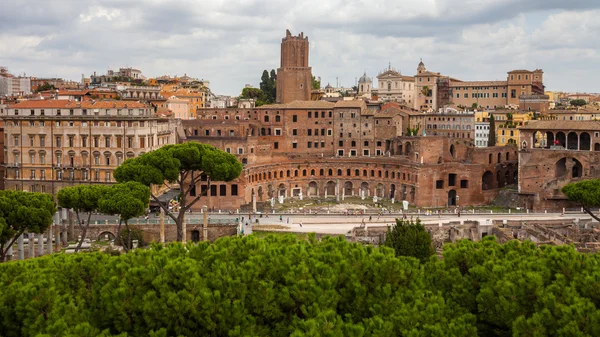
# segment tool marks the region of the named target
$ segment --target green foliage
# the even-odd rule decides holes
[[[138,247],[143,247],[147,246],[147,242],[144,239],[143,235],[143,231],[138,229],[132,229],[128,231],[127,229],[124,229],[119,232],[120,235],[116,237],[115,242],[116,245],[123,245],[125,242],[127,247],[132,247],[133,240],[138,240]]]
[[[186,198],[205,174],[209,186],[212,181],[232,181],[241,175],[242,165],[235,155],[227,153],[218,149],[213,146],[196,142],[187,142],[181,144],[164,146],[159,149],[146,153],[138,157],[128,159],[114,171],[114,177],[119,182],[135,181],[147,186],[164,184],[165,182],[176,183],[180,186],[179,199],[180,203],[179,212],[177,216],[161,204],[165,213],[175,221],[178,231],[177,236],[178,240],[182,240],[183,234],[182,225],[186,211],[199,200],[202,195],[198,193],[197,197],[188,203]],[[152,195],[153,199],[157,200],[156,196]]]
[[[600,206],[600,179],[593,179],[591,180],[585,180],[565,185],[561,191],[566,195],[569,200],[581,205],[588,214],[598,221],[600,221],[600,218],[592,212],[591,208]]]
[[[261,81],[259,86],[260,90],[260,94],[257,98],[257,106],[265,104],[270,104],[275,103],[276,99],[276,74],[273,68],[270,73],[266,70],[264,70],[261,77]],[[244,96],[244,91],[242,91],[242,96]],[[259,95],[256,92],[255,95]]]
[[[143,215],[148,207],[151,193],[149,187],[134,181],[127,181],[129,182],[119,183],[111,186],[107,190],[104,195],[99,201],[99,209],[102,213],[114,215],[119,215],[120,219],[117,231],[121,234],[121,223],[125,222],[127,236],[125,249],[130,250],[132,241],[131,232],[128,225],[128,221],[133,218]]]
[[[489,120],[490,126],[489,124],[488,144],[489,147],[496,146],[496,132],[495,119],[493,114],[490,114]]]
[[[311,79],[311,88],[317,90],[321,88],[321,83],[320,79],[315,79],[317,78],[313,75]]]
[[[109,187],[102,185],[78,185],[62,188],[57,194],[59,207],[71,209],[75,212],[78,223],[83,229],[80,241],[76,249],[77,252],[86,238],[92,213],[98,211],[99,207],[99,202],[104,196]],[[87,212],[87,218],[85,224],[82,224],[82,220],[80,216]]]
[[[423,96],[430,97],[432,96],[432,90],[427,86],[423,86],[421,90],[421,93]]]
[[[491,236],[479,242],[463,241],[445,246],[442,260],[433,258],[421,263],[411,257],[396,257],[392,249],[385,247],[377,248],[348,242],[341,238],[298,240],[292,236],[271,236],[261,239],[252,236],[219,239],[215,244],[204,243],[183,245],[178,243],[116,256],[100,253],[49,256],[0,265],[0,330],[4,336],[201,336],[484,336],[600,336],[600,255],[577,253],[571,246],[537,247],[532,242],[499,244]]]
[[[42,193],[28,192],[8,190],[2,190],[0,193],[0,262],[4,261],[6,252],[12,245],[18,236],[25,232],[34,233],[43,233],[52,223],[52,217],[56,211],[55,205],[54,201],[50,195]]]
[[[396,256],[409,256],[417,258],[422,262],[426,262],[435,252],[432,243],[431,236],[425,229],[418,218],[416,221],[405,219],[396,219],[396,225],[388,228],[385,244],[387,246],[394,249]]]
[[[72,209],[76,212],[92,212],[97,211],[99,199],[102,198],[108,187],[101,185],[77,185],[75,186],[62,188],[57,194],[58,203],[60,207]]]
[[[562,188],[562,192],[567,196],[569,200],[576,202],[587,208],[600,206],[600,179],[595,179],[591,180],[586,180],[573,183],[567,185]]]
[[[474,103],[476,102],[472,103],[471,108],[474,110],[478,108],[478,103]]]
[[[584,106],[588,103],[583,99],[575,99],[570,101],[570,105],[578,107],[583,106]]]
[[[420,129],[420,122],[418,125],[413,128],[407,127],[407,136],[417,136]]]
[[[52,84],[47,83],[49,82],[45,82],[41,85],[39,85],[35,91],[36,93],[39,92],[50,90],[56,90],[56,87]]]
[[[130,181],[110,186],[105,192],[103,197],[99,201],[99,210],[103,213],[113,215],[119,215],[122,221],[127,221],[133,218],[143,215],[148,207],[150,198],[150,191],[149,187],[134,181]]]

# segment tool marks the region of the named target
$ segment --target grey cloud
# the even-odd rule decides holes
[[[543,65],[547,73],[555,72],[557,76],[547,76],[552,86],[563,85],[558,78],[570,79],[556,60],[557,50],[547,13],[583,13],[600,7],[600,1],[518,0],[440,0],[436,1],[404,0],[361,1],[357,0],[311,0],[299,1],[265,0],[175,0],[169,1],[119,0],[55,1],[5,1],[0,12],[0,39],[15,42],[28,36],[41,37],[41,42],[33,47],[0,46],[0,64],[14,70],[40,76],[55,75],[58,70],[64,71],[60,76],[78,79],[81,73],[103,72],[107,67],[136,66],[149,76],[186,73],[190,75],[210,79],[215,92],[235,94],[247,83],[258,84],[262,70],[277,68],[279,61],[279,43],[288,27],[295,34],[301,31],[308,35],[312,45],[310,58],[314,73],[333,85],[338,76],[349,86],[366,68],[372,76],[390,62],[406,74],[413,74],[419,57],[424,57],[428,68],[463,79],[501,78],[509,69]],[[598,75],[598,66],[590,62],[595,58],[592,50],[581,54],[571,53],[569,57],[584,60],[576,65]],[[518,35],[510,42],[489,37],[506,28]],[[108,11],[118,10],[120,15],[112,20],[94,16],[100,6]],[[564,88],[581,88],[592,83],[591,77],[588,81],[568,82]],[[571,37],[582,27],[565,25],[563,29],[573,33],[560,35]],[[597,52],[598,39],[592,36],[590,48]],[[80,15],[90,16],[89,22],[82,22]],[[523,16],[530,27],[520,27]],[[11,48],[12,53],[2,53],[3,48]]]

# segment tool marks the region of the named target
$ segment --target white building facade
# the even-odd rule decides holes
[[[475,125],[475,146],[478,147],[487,147],[488,145],[488,141],[490,129],[490,123],[488,122],[476,122]]]

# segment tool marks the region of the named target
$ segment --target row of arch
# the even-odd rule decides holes
[[[535,131],[533,135],[533,141],[532,148],[549,148],[552,146],[561,146],[569,150],[575,150],[590,151],[592,147],[591,135],[587,132],[574,132],[572,131],[567,133],[560,131],[555,133],[548,131],[544,132],[540,131]],[[597,142],[593,144],[593,151],[600,151],[600,143]]]
[[[502,170],[498,170],[495,174],[490,171],[485,171],[482,177],[482,190],[489,190],[497,188],[501,188],[505,186],[518,183],[518,167],[510,165]]]
[[[394,179],[408,181],[417,181],[417,175],[403,172],[378,169],[334,169],[330,168],[328,169],[292,169],[259,172],[247,175],[248,181],[252,183],[267,181],[274,179],[290,178],[297,177],[330,177],[335,176],[339,177],[343,176],[348,177],[364,177]]]
[[[160,93],[158,92],[137,91],[126,91],[124,95],[125,98],[134,98],[149,99],[153,99],[160,98]]]
[[[379,198],[394,198],[397,200],[407,200],[414,203],[416,191],[414,186],[402,184],[398,186],[394,183],[388,184],[380,183],[374,184],[364,181],[354,181],[348,180],[343,182],[337,183],[331,180],[323,182],[313,181],[307,183],[298,185],[293,183],[288,184],[284,183],[275,184],[259,185],[251,190],[252,196],[259,202],[270,200],[272,198],[285,197],[298,197],[301,195],[304,197],[328,197],[345,196],[349,197],[353,196],[368,197],[376,196]]]

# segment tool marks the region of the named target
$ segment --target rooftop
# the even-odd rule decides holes
[[[520,130],[563,130],[567,131],[572,130],[591,130],[596,131],[600,130],[600,121],[578,121],[556,120],[534,120],[536,121],[531,121],[526,125],[521,127]]]
[[[34,109],[38,108],[57,109],[83,108],[88,109],[100,109],[123,108],[148,108],[150,107],[146,104],[134,101],[107,100],[99,101],[89,101],[77,102],[69,100],[27,100],[10,106],[11,109]]]

